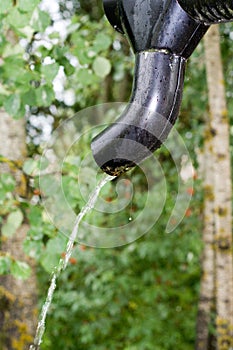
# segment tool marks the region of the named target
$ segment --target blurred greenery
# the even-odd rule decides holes
[[[14,235],[24,216],[31,227],[23,244],[25,252],[37,261],[40,298],[39,304],[42,305],[49,282],[50,273],[64,251],[66,240],[50,222],[42,205],[38,179],[39,160],[43,149],[42,145],[46,138],[43,133],[43,124],[51,125],[51,132],[63,121],[84,108],[106,102],[128,101],[132,82],[133,58],[125,39],[113,30],[104,16],[100,1],[71,1],[57,0],[59,7],[56,15],[46,7],[40,6],[38,0],[25,0],[13,1],[5,0],[0,2],[0,106],[15,119],[27,117],[27,138],[29,157],[22,166],[28,185],[28,199],[14,196],[15,182],[10,174],[2,174],[0,185],[0,212],[2,219],[6,219],[2,228],[2,236]],[[41,349],[52,350],[104,349],[147,350],[194,349],[195,327],[199,289],[202,221],[202,189],[200,179],[195,179],[192,201],[183,221],[172,234],[165,234],[165,228],[171,213],[177,191],[176,166],[164,147],[157,154],[166,176],[167,192],[166,203],[160,218],[148,234],[131,244],[116,249],[94,249],[81,244],[76,246],[68,268],[61,276],[47,322],[46,333]],[[197,169],[197,151],[202,149],[205,114],[208,109],[203,47],[201,43],[188,63],[182,108],[177,127],[185,142]],[[82,155],[89,151],[89,142],[83,140],[81,156],[67,158],[63,168],[63,189],[77,213],[84,202],[75,190],[76,170],[82,159]],[[221,26],[223,58],[226,76],[226,85],[230,117],[232,118],[233,64],[233,28],[231,24]],[[145,202],[145,179],[138,168],[124,177],[125,179],[135,178],[136,194],[132,203],[122,214],[120,220],[127,220],[132,214],[137,216]],[[8,254],[0,256],[0,273],[26,278],[30,268],[24,263],[15,261]],[[106,200],[114,200],[114,192],[109,184]],[[87,168],[87,177],[82,184],[88,192],[88,176],[93,170]],[[63,89],[59,89],[58,73],[63,81]],[[59,31],[56,23],[63,20],[63,28]],[[152,176],[156,176],[152,167],[147,170]],[[147,215],[153,217],[154,211],[152,206]],[[104,225],[103,215],[96,223]],[[116,224],[113,216],[111,225]]]

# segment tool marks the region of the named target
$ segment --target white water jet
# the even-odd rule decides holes
[[[39,350],[40,346],[42,342],[45,329],[46,318],[53,298],[54,292],[56,288],[56,282],[60,275],[66,268],[72,253],[74,245],[75,240],[76,240],[80,223],[86,214],[90,212],[93,209],[101,190],[105,184],[114,179],[115,177],[107,175],[99,182],[94,190],[91,194],[86,204],[77,216],[74,226],[69,238],[66,248],[64,257],[59,260],[58,266],[54,270],[51,277],[51,280],[46,299],[44,303],[40,314],[38,323],[36,333],[33,344],[30,346],[29,350]]]

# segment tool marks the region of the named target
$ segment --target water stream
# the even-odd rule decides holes
[[[86,204],[77,216],[74,226],[69,238],[66,248],[65,253],[63,258],[61,258],[58,264],[55,268],[52,274],[51,279],[50,285],[48,290],[46,299],[44,303],[40,314],[35,336],[33,344],[30,346],[29,350],[39,350],[40,346],[42,342],[45,329],[46,318],[51,305],[55,289],[56,289],[56,282],[60,275],[66,268],[72,253],[74,245],[74,243],[76,240],[80,223],[86,214],[90,212],[94,207],[99,195],[101,190],[105,184],[114,179],[114,176],[105,175],[100,181],[97,185],[93,192],[91,193],[89,198]]]

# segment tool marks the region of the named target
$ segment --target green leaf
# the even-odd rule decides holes
[[[72,39],[73,43],[75,46],[76,47],[80,49],[78,50],[83,49],[85,49],[86,48],[88,44],[87,40],[83,39],[85,38],[80,37],[80,33],[77,31],[72,34]]]
[[[111,38],[107,35],[103,33],[98,33],[94,41],[94,43],[92,49],[98,53],[98,52],[106,50],[109,48],[112,42]]]
[[[14,119],[20,119],[24,117],[25,115],[25,107],[21,102],[20,109],[17,111],[18,112],[12,115]]]
[[[42,106],[47,107],[51,105],[55,98],[55,96],[53,88],[49,86],[40,86],[40,87],[36,89],[36,101],[38,106]]]
[[[18,6],[21,11],[26,12],[32,12],[37,5],[39,4],[40,0],[18,0]]]
[[[72,53],[76,56],[77,56],[78,59],[80,64],[82,65],[86,65],[91,63],[93,60],[93,58],[89,57],[88,58],[88,53],[86,49],[81,49],[78,47],[74,49],[73,48]]]
[[[40,257],[41,253],[43,250],[43,242],[42,244],[41,240],[36,240],[26,239],[23,244],[23,249],[26,254],[31,257],[38,260]]]
[[[23,170],[25,174],[32,176],[36,176],[38,174],[39,170],[39,162],[32,159],[29,159],[25,161],[23,166]]]
[[[58,32],[51,32],[53,33],[49,34],[49,38],[52,39],[60,39],[60,33]]]
[[[12,175],[5,173],[6,174],[1,174],[0,179],[0,188],[2,188],[7,192],[12,192],[15,188],[16,184],[15,180]]]
[[[32,240],[37,241],[41,241],[43,238],[44,234],[43,230],[43,226],[41,225],[40,227],[39,224],[36,228],[35,226],[30,228],[28,232],[28,235]]]
[[[30,211],[28,215],[28,218],[30,222],[30,225],[33,227],[41,226],[42,225],[41,218],[41,208],[37,206],[31,206],[30,209]]]
[[[0,275],[4,275],[9,273],[10,272],[11,260],[8,256],[0,256]]]
[[[31,22],[31,24],[35,31],[42,32],[44,32],[46,28],[50,25],[51,21],[49,14],[43,11],[42,11],[38,8],[34,11],[33,16]]]
[[[97,57],[94,61],[93,65],[93,69],[96,75],[102,78],[104,78],[110,73],[111,69],[111,64],[109,60],[103,57]]]
[[[11,273],[15,278],[20,279],[26,279],[30,276],[31,272],[31,270],[27,263],[18,261],[13,261],[11,265]]]
[[[21,225],[23,221],[23,215],[22,213],[19,209],[13,212],[8,215],[6,223],[2,225],[2,235],[8,237],[12,237],[10,236],[14,235],[17,230]]]
[[[34,30],[29,24],[24,27],[19,30],[21,31],[17,31],[19,35],[20,35],[25,38],[30,42],[32,40],[33,32],[34,34]]]
[[[7,22],[12,26],[17,29],[20,28],[24,28],[28,23],[30,19],[31,15],[30,13],[21,13],[15,6],[9,13],[9,14],[6,18]]]
[[[13,91],[20,91],[19,94],[13,94],[9,96],[7,101],[4,103],[10,106],[8,107],[12,109],[10,105],[12,102],[10,98],[14,99],[17,106],[17,113],[13,110],[14,116],[22,115],[21,109],[23,110],[25,106],[24,106],[20,97],[20,94],[29,90],[30,86],[30,81],[32,81],[34,77],[33,73],[27,71],[25,66],[25,62],[19,54],[9,56],[4,59],[4,64],[0,67],[2,68],[1,75],[3,82],[5,81],[6,86],[11,87]]]
[[[68,76],[72,75],[75,71],[75,67],[71,65],[69,60],[65,57],[61,57],[63,58],[60,60],[61,65],[64,67],[65,74]]]
[[[14,45],[10,44],[6,45],[4,51],[4,57],[14,56],[15,55],[19,55],[19,56],[24,54],[25,50],[24,49],[19,43],[15,43]]]
[[[8,11],[12,8],[12,1],[10,0],[1,0],[0,3],[0,14],[2,13],[6,13]]]
[[[84,86],[86,86],[91,85],[97,81],[96,76],[90,71],[86,69],[83,69],[79,70],[77,75],[78,79],[79,82]]]
[[[41,68],[41,72],[44,76],[45,78],[48,82],[52,82],[56,76],[59,70],[59,65],[57,63],[53,63],[48,65],[43,65]]]
[[[66,245],[66,239],[62,236],[60,235],[48,241],[46,248],[42,255],[40,260],[41,264],[46,271],[50,273],[53,271],[53,270],[57,265],[61,257],[62,252],[64,252]]]
[[[31,89],[24,94],[23,93],[22,100],[25,105],[34,106],[36,105],[36,96],[35,92],[31,87]]]
[[[54,181],[54,176],[49,174],[47,174],[45,175],[40,177],[40,187],[42,191],[44,196],[54,196],[59,192],[60,184],[58,181]]]
[[[17,114],[17,113],[20,109],[21,102],[20,95],[18,94],[13,94],[8,97],[4,103],[4,108],[7,113],[12,116],[18,115]]]

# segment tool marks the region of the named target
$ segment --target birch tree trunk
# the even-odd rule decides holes
[[[213,136],[211,132],[211,123],[209,119],[206,123],[204,146],[204,154],[202,155],[204,191],[204,216],[203,236],[202,238],[204,245],[202,257],[202,274],[200,290],[200,295],[197,320],[197,332],[195,348],[197,350],[203,350],[212,349],[211,338],[209,333],[209,329],[211,321],[211,312],[214,306],[214,292],[215,270],[214,265],[215,261],[214,238],[215,229],[214,218],[214,164],[212,152],[213,152]]]
[[[214,213],[214,222],[215,276],[216,323],[217,337],[217,350],[231,350],[233,346],[233,338],[232,334],[233,320],[233,269],[232,246],[232,208],[231,204],[232,198],[231,173],[231,169],[229,139],[229,124],[227,112],[224,83],[223,71],[221,59],[219,30],[217,26],[212,26],[207,34],[205,38],[205,44],[206,64],[208,88],[210,120],[210,132],[212,140],[212,150],[210,150],[209,155],[213,163],[213,167],[210,172],[214,171],[213,191]],[[212,176],[212,173],[207,176]]]
[[[35,332],[36,320],[36,306],[37,302],[36,287],[36,278],[34,272],[31,277],[26,281],[18,280],[10,276],[2,276],[0,279],[0,305],[1,309],[0,314],[0,350],[23,350],[27,348]],[[0,111],[0,128],[1,132],[0,145],[0,154],[9,159],[19,161],[24,159],[26,154],[25,133],[24,119],[19,121],[14,120],[3,111]],[[24,222],[13,238],[2,239],[1,248],[3,253],[10,253],[16,260],[25,261],[34,269],[33,262],[25,256],[22,247],[24,239],[28,230],[28,225]],[[18,171],[14,171],[14,176],[19,186],[21,185],[22,172]],[[11,172],[7,165],[0,165],[0,172]]]

